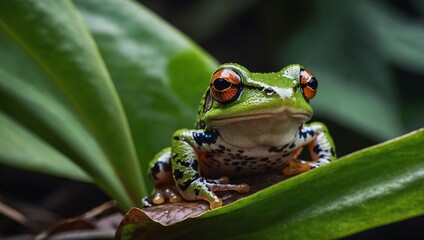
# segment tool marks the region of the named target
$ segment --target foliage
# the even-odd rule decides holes
[[[0,163],[82,181],[92,181],[117,201],[123,210],[138,205],[140,196],[147,194],[145,173],[149,158],[162,147],[167,146],[172,132],[179,128],[192,126],[198,102],[211,72],[217,64],[215,60],[180,33],[142,6],[129,1],[107,0],[62,0],[14,0],[0,3],[0,146]],[[424,210],[419,207],[412,209],[402,204],[406,201],[417,203],[423,200],[419,179],[422,175],[424,157],[417,146],[424,144],[421,131],[402,140],[350,156],[346,160],[279,184],[239,202],[206,214],[199,219],[199,226],[226,224],[242,217],[256,218],[259,214],[243,210],[248,206],[255,205],[256,212],[265,212],[264,219],[246,234],[253,236],[271,236],[299,221],[309,225],[324,219],[328,224],[326,231],[336,237],[417,215],[422,215]],[[345,74],[350,68],[334,68],[334,61],[346,61],[347,65],[361,65],[361,59],[367,59],[375,55],[363,53],[358,57],[359,61],[333,58],[324,54],[332,46],[337,46],[336,51],[342,51],[345,38],[337,38],[336,26],[329,26],[316,45],[325,47],[310,50],[308,44],[302,45],[306,33],[301,31],[284,50],[282,61],[289,61],[286,57],[322,69],[313,72],[327,79],[333,90],[323,90],[325,97],[316,102],[318,110],[336,112],[334,119],[344,124],[362,129],[384,137],[402,132],[395,114],[396,110],[390,107],[397,100],[383,101],[377,95],[393,94],[393,86],[386,83],[388,70],[384,64],[376,64],[374,71],[357,71],[350,75]],[[395,55],[408,62],[405,67],[421,68],[422,56],[413,51],[421,46],[412,37],[407,39],[399,38],[398,42],[409,42],[411,46]],[[375,220],[358,224],[363,219],[353,217],[349,226],[336,222],[345,215],[364,213]],[[385,18],[384,12],[377,11],[378,7],[363,5],[355,14]],[[362,88],[361,79],[373,80],[380,91]],[[346,177],[361,179],[348,189]],[[298,199],[295,203],[278,197],[278,193]],[[381,27],[380,38],[386,37],[393,32]],[[381,51],[395,61],[393,54],[383,45]],[[295,50],[300,48],[313,54],[299,56]],[[314,215],[308,215],[299,203],[305,203]],[[278,212],[268,208],[275,204],[284,205]],[[326,195],[316,197],[316,189],[325,189]],[[422,36],[422,31],[411,27],[414,36]],[[312,23],[307,29],[309,33],[318,28]],[[332,184],[337,191],[329,191],[325,184]],[[394,29],[401,31],[404,26],[393,23]],[[374,115],[361,108],[365,105],[369,106]],[[308,200],[303,198],[303,189],[307,189]],[[205,228],[191,229],[199,234]],[[274,221],[282,215],[285,222]],[[341,14],[335,16],[336,20],[345,18]],[[340,99],[340,105],[334,103],[334,98]],[[217,236],[226,232],[213,231]],[[388,40],[396,41],[397,34]],[[309,184],[315,178],[323,179]],[[367,24],[362,21],[358,29]],[[191,220],[185,225],[198,221]],[[266,224],[269,220],[276,224]]]
[[[166,145],[168,141],[162,137],[185,125],[195,111],[195,99],[199,99],[204,86],[195,82],[206,78],[215,65],[213,60],[192,43],[145,9],[130,2],[112,1],[108,4],[95,1],[75,1],[79,12],[70,1],[15,1],[1,3],[1,77],[2,105],[0,155],[3,163],[80,180],[92,180],[121,204],[124,209],[138,204],[140,196],[147,194],[142,175],[147,165],[147,157],[140,161],[138,157],[150,155],[159,146]],[[79,13],[86,14],[86,21],[94,35],[101,38],[96,42],[101,48],[101,53]],[[187,75],[185,65],[193,66],[196,70]]]
[[[233,203],[206,213],[195,219],[190,219],[168,226],[161,222],[155,222],[148,219],[140,213],[134,216],[138,221],[129,222],[122,227],[122,239],[134,239],[138,238],[153,239],[188,239],[194,235],[203,239],[336,239],[373,227],[424,214],[424,151],[420,148],[424,143],[424,129],[400,138],[348,155],[329,165],[281,182]],[[175,218],[179,218],[185,211],[175,213]],[[163,218],[163,213],[157,213]],[[164,223],[169,221],[166,217]]]

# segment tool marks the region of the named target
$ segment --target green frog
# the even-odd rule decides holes
[[[231,184],[229,178],[250,176],[266,173],[270,171],[280,171],[285,175],[292,176],[325,165],[336,159],[335,147],[332,139],[325,125],[319,122],[305,123],[311,118],[313,111],[309,103],[317,91],[318,83],[315,76],[298,64],[290,65],[277,72],[267,73],[258,73],[250,72],[243,66],[231,62],[220,66],[213,74],[210,80],[210,84],[201,101],[195,129],[182,129],[175,132],[172,139],[172,146],[163,150],[155,156],[150,165],[149,173],[154,182],[154,190],[150,200],[143,198],[143,205],[161,204],[167,200],[172,203],[187,200],[206,200],[212,209],[222,206],[222,200],[214,193],[229,190],[245,193],[250,190],[249,184]],[[311,160],[305,161],[297,159],[304,146],[308,148]]]

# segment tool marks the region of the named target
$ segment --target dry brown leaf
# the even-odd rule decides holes
[[[58,234],[80,230],[95,230],[99,229],[104,230],[105,225],[113,226],[114,224],[109,222],[107,224],[104,219],[116,221],[115,222],[115,227],[117,222],[122,218],[122,214],[118,212],[115,201],[109,201],[91,210],[80,216],[64,219],[57,222],[48,228],[49,229],[40,234],[35,238],[38,240],[47,239],[52,236]]]
[[[189,218],[196,218],[208,211],[209,211],[209,204],[205,201],[183,201],[175,204],[167,203],[142,209],[138,208],[132,208],[124,217],[116,232],[116,239],[120,239],[124,227],[130,224],[135,224],[140,226],[133,233],[133,239],[137,239],[137,236],[142,236],[146,225],[159,224],[165,227],[185,220]],[[230,182],[235,183],[247,183],[251,186],[251,190],[247,193],[240,193],[232,191],[226,191],[217,193],[218,196],[222,198],[224,205],[231,203],[239,199],[255,193],[267,187],[288,178],[277,172],[238,179]],[[150,235],[155,236],[155,232],[151,232]],[[150,231],[155,231],[155,228],[151,228]]]

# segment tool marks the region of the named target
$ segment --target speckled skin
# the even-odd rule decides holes
[[[155,185],[152,201],[156,204],[161,204],[167,197],[173,203],[181,200],[180,195],[187,200],[203,199],[209,202],[211,208],[221,207],[222,201],[213,192],[218,191],[233,190],[241,192],[248,192],[250,187],[246,184],[229,184],[228,177],[239,177],[259,174],[274,170],[282,171],[285,175],[294,175],[328,163],[336,158],[335,147],[327,129],[324,124],[316,122],[309,124],[304,124],[312,115],[312,109],[300,83],[300,73],[304,69],[299,65],[291,65],[275,73],[251,73],[242,66],[235,64],[225,64],[217,69],[230,69],[240,76],[242,84],[236,98],[229,102],[222,103],[211,93],[213,85],[206,92],[201,102],[196,123],[196,130],[185,129],[179,130],[174,134],[171,148],[167,148],[162,151],[152,160],[150,173]],[[301,161],[296,159],[303,147],[308,147],[312,161]],[[143,204],[148,205],[147,200]]]

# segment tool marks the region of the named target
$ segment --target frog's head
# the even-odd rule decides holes
[[[300,127],[311,118],[313,111],[308,101],[313,98],[317,89],[317,79],[299,64],[289,65],[278,72],[266,73],[252,73],[242,66],[235,64],[222,64],[215,72],[211,78],[210,87],[205,99],[203,120],[207,126],[218,130],[224,140],[228,143],[238,147],[273,146],[280,146],[292,140]]]

